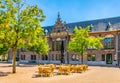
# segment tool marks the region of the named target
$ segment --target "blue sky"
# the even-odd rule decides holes
[[[38,7],[44,10],[44,14],[46,15],[46,18],[44,22],[42,22],[42,26],[47,26],[54,25],[56,21],[58,12],[60,12],[61,17],[62,21],[66,21],[66,23],[79,22],[81,21],[92,20],[104,18],[115,17],[120,16],[120,0],[26,0],[27,4],[36,5],[40,6]]]

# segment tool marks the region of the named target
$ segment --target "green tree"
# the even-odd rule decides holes
[[[3,41],[1,39],[0,44],[0,56],[1,56],[5,58],[5,56],[7,53],[9,48],[8,48],[7,44]]]
[[[36,36],[41,35],[43,35],[43,30],[40,25],[40,22],[44,20],[45,18],[44,13],[43,15],[43,10],[38,8],[38,6],[23,6],[24,4],[25,3],[21,0],[0,0],[0,40],[4,40],[7,45],[9,48],[10,50],[11,48],[13,53],[12,58],[13,67],[12,72],[15,73],[16,73],[16,53],[17,49],[21,48],[25,48],[27,47],[26,42],[30,42],[32,40],[36,41]]]
[[[46,39],[42,37],[38,37],[36,43],[32,44],[32,42],[29,43],[28,48],[28,49],[37,53],[38,55],[38,66],[40,63],[40,55],[43,54],[48,54],[49,50],[50,49]]]
[[[72,39],[71,40],[68,45],[68,51],[72,52],[71,51],[77,52],[80,56],[81,54],[81,61],[83,65],[84,62],[83,59],[84,61],[83,57],[83,56],[87,54],[85,51],[89,48],[91,48],[91,47],[95,49],[99,49],[103,47],[102,42],[101,44],[101,40],[103,40],[103,38],[99,37],[91,37],[89,34],[90,27],[89,26],[85,28],[81,27],[77,27],[74,29],[74,33],[73,34],[74,38]]]

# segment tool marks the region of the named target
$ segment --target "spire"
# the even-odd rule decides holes
[[[60,12],[58,12],[58,16],[56,24],[62,24],[62,22],[60,16]]]
[[[60,12],[58,12],[58,18],[60,18]]]

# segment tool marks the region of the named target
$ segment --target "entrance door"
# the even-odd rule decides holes
[[[106,57],[106,64],[112,64],[112,54],[107,54]]]

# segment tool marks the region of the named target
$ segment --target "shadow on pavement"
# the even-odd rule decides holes
[[[0,77],[8,76],[8,75],[12,73],[10,72],[1,72],[0,70]]]

